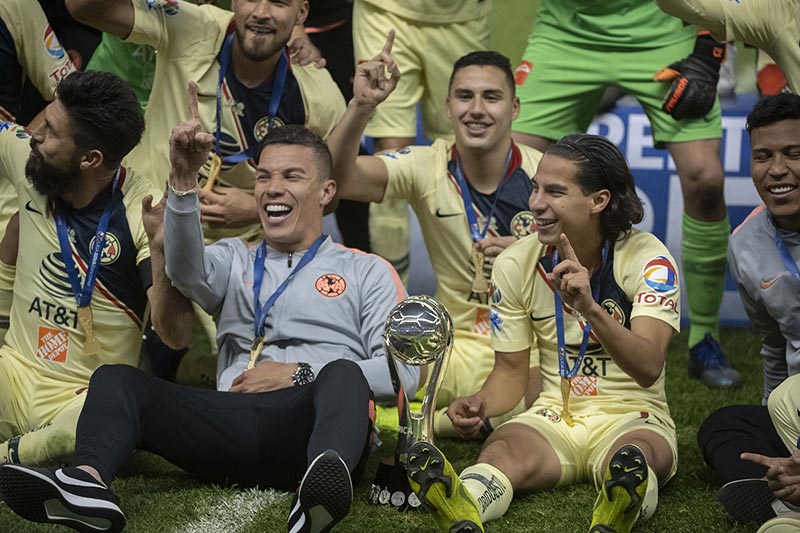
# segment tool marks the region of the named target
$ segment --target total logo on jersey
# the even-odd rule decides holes
[[[648,287],[659,293],[666,294],[670,294],[676,292],[679,286],[677,273],[675,268],[667,258],[663,256],[659,256],[646,264],[643,270],[644,280]]]
[[[64,58],[65,52],[54,32],[51,26],[48,23],[43,36],[43,43],[48,53],[54,58],[59,60]]]

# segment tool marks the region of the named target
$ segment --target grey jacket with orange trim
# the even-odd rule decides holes
[[[314,259],[296,274],[267,316],[265,346],[259,358],[288,363],[308,362],[317,374],[326,363],[338,359],[349,359],[359,364],[377,400],[391,400],[394,396],[382,341],[384,322],[392,308],[406,296],[395,270],[380,257],[344,247],[327,238],[320,247]],[[241,239],[225,239],[204,247],[197,196],[169,195],[165,217],[165,254],[167,273],[176,288],[216,318],[219,353],[216,388],[227,391],[234,379],[246,369],[254,336],[253,272],[256,248],[249,248]],[[263,304],[294,268],[306,252],[288,254],[268,248],[259,300]],[[419,374],[417,367],[398,364],[400,378],[407,391],[416,391]]]
[[[800,373],[800,282],[786,267],[780,257],[775,240],[776,231],[779,231],[796,265],[800,265],[800,234],[776,228],[766,208],[762,205],[753,211],[743,223],[734,231],[730,241],[728,256],[729,265],[748,316],[761,337],[764,379],[764,395],[762,401],[765,405],[770,392],[790,375]]]

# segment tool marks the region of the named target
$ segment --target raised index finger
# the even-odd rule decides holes
[[[383,53],[390,55],[393,45],[395,38],[396,33],[394,29],[393,29],[388,33],[386,41],[382,50],[382,54]]]
[[[560,236],[565,258],[572,261],[578,262],[577,256],[569,240],[563,232]]]
[[[198,101],[197,84],[193,81],[189,81],[187,91],[188,91],[189,105],[190,116],[190,120],[194,121],[199,122]]]

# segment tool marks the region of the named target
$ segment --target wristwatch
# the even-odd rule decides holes
[[[308,384],[314,381],[315,375],[313,370],[310,364],[303,362],[299,362],[296,370],[293,375],[293,382],[295,386],[299,386]]]

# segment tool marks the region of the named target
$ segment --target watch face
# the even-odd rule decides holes
[[[310,383],[314,381],[315,376],[313,370],[308,363],[299,363],[293,377],[294,384],[297,386],[305,385]]]

